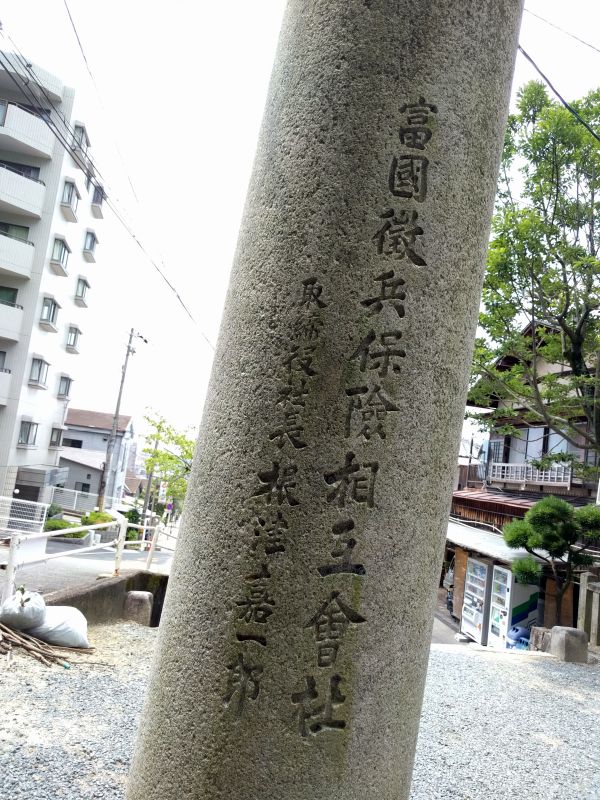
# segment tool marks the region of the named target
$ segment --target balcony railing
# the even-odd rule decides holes
[[[7,232],[0,230],[0,236],[4,236],[15,240],[33,247],[34,243],[28,240]]]
[[[0,298],[0,304],[23,310],[23,306],[18,304],[14,302],[8,301]]]
[[[528,463],[491,463],[489,477],[493,481],[500,481],[508,483],[549,485],[571,487],[572,468],[568,465],[553,465],[546,469],[539,469]]]
[[[5,169],[9,171],[19,175],[27,179],[35,182],[43,186],[47,185],[43,181],[30,175],[25,171],[7,164],[0,162],[0,168]]]

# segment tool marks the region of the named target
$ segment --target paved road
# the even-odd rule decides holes
[[[48,561],[19,569],[17,576],[17,582],[24,585],[30,590],[45,593],[75,586],[97,579],[99,575],[111,575],[114,569],[115,551],[111,548],[71,556],[54,558]],[[146,566],[147,553],[136,550],[124,550],[121,572],[144,570]],[[166,551],[156,552],[153,560],[152,571],[169,574],[173,554]],[[51,555],[74,549],[70,543],[54,542],[50,540],[47,545],[46,554]],[[0,570],[0,594],[4,583],[5,572]]]
[[[114,568],[114,549],[95,551],[73,556],[52,559],[46,562],[23,568],[18,572],[18,583],[26,586],[29,590],[44,593],[72,587],[95,580],[101,575],[111,575]],[[457,624],[451,617],[445,606],[445,590],[440,590],[433,625],[431,643],[435,645],[442,644],[456,645]],[[147,552],[141,552],[137,550],[124,550],[121,573],[146,569]],[[152,570],[164,574],[169,574],[172,558],[172,553],[165,551],[155,553]],[[49,540],[46,551],[49,556],[74,549],[72,544]],[[0,570],[0,594],[4,583],[4,572]]]

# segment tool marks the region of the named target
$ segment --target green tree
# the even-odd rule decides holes
[[[147,474],[157,481],[166,482],[167,486],[167,496],[172,496],[176,502],[182,503],[187,489],[187,479],[191,469],[196,441],[193,431],[188,429],[183,431],[177,429],[166,421],[162,416],[148,416],[144,417],[150,428],[150,432],[147,436],[147,445],[143,451],[146,456],[145,465]]]
[[[519,91],[517,113],[509,118],[505,141],[480,319],[484,334],[476,343],[470,399],[478,406],[490,406],[499,401],[498,408],[489,416],[472,414],[482,425],[509,434],[515,432],[514,421],[549,428],[573,445],[596,453],[600,452],[600,347],[599,304],[600,262],[598,258],[600,227],[597,222],[600,200],[600,143],[561,105],[551,101],[542,83],[530,82]],[[591,127],[600,130],[600,89],[572,104]],[[570,460],[560,453],[547,456],[544,462]]]
[[[510,548],[524,548],[531,555],[514,561],[512,569],[520,583],[537,583],[541,576],[543,563],[555,581],[556,591],[556,604],[554,625],[559,624],[563,598],[567,589],[572,584],[575,571],[593,563],[593,559],[588,552],[590,546],[600,541],[600,507],[593,505],[585,506],[576,510],[569,503],[554,496],[549,496],[535,504],[526,514],[524,519],[514,520],[503,527],[503,538]]]

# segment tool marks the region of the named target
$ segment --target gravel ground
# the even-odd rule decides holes
[[[508,797],[535,800],[600,800],[600,667],[597,662],[586,665],[561,664],[547,657],[481,652],[469,647],[432,647],[411,800],[503,800]],[[10,668],[0,662],[0,796],[16,800],[121,800],[157,630],[125,623],[90,628],[90,638],[98,648],[92,656],[75,656],[73,669],[47,668],[22,655],[16,655]]]

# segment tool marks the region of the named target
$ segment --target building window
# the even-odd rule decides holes
[[[45,386],[48,372],[49,364],[42,359],[33,357],[30,371],[29,382]]]
[[[63,190],[62,203],[71,207],[75,212],[79,201],[79,194],[75,183],[69,181],[65,181]]]
[[[26,242],[28,239],[29,231],[29,227],[2,222],[0,222],[0,234],[12,238],[19,239]]]
[[[99,205],[103,204],[104,196],[104,191],[102,186],[94,186],[94,190],[92,199],[92,203]]]
[[[64,398],[70,397],[69,396],[72,383],[72,379],[66,375],[62,375],[60,379],[59,385],[58,396]]]
[[[79,440],[75,439],[65,438],[63,441],[64,446],[66,446],[78,449],[82,449],[83,440]]]
[[[92,231],[88,231],[86,234],[84,246],[84,250],[93,253],[97,242],[96,234]]]
[[[88,282],[85,278],[79,278],[77,282],[76,292],[75,297],[80,300],[84,300],[88,289],[90,288],[90,284]]]
[[[62,441],[62,428],[52,428],[51,432],[50,443],[49,447],[61,447]]]
[[[0,350],[0,372],[9,372],[9,370],[5,369],[6,355],[6,351]]]
[[[12,306],[16,306],[17,294],[17,289],[10,287],[0,286],[0,303],[6,305]]]
[[[10,171],[20,175],[26,178],[40,182],[39,180],[40,168],[17,162],[8,161],[4,159],[0,159],[0,165]]]
[[[67,348],[72,351],[78,352],[79,339],[82,332],[75,326],[69,326],[67,338]]]
[[[75,491],[79,491],[85,493],[89,493],[90,491],[90,483],[79,482],[75,482]]]
[[[38,426],[38,424],[31,421],[27,421],[23,420],[20,426],[18,444],[21,445],[34,446],[36,442]]]
[[[43,301],[41,317],[41,321],[56,325],[58,313],[60,307],[53,298],[45,297]]]
[[[55,238],[52,254],[52,260],[61,264],[66,270],[70,249],[63,238]]]
[[[75,125],[73,133],[73,140],[76,147],[81,148],[85,152],[89,146],[89,141],[85,127],[82,125]]]

